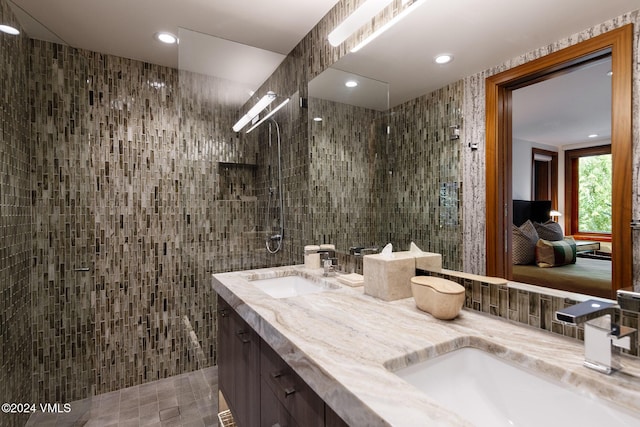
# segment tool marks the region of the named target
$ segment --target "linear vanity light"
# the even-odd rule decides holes
[[[250,128],[248,129],[246,133],[248,133],[252,131],[278,111],[280,109],[286,105],[290,100],[290,98],[286,98],[283,102],[273,109],[260,120],[256,123]]]
[[[233,131],[238,132],[248,123],[268,106],[276,99],[276,94],[270,90],[266,95],[261,98],[248,112],[239,119],[233,127]]]
[[[412,12],[417,9],[417,7],[427,0],[414,0],[412,4],[403,10],[389,21],[381,27],[375,31],[368,37],[353,48],[352,47],[351,52],[357,52],[372,41],[378,37],[394,25],[396,24]]]
[[[331,45],[335,47],[339,45],[363,25],[370,20],[381,10],[394,0],[369,0],[365,2],[329,33],[328,40]]]

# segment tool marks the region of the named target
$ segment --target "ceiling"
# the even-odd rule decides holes
[[[177,68],[187,68],[201,72],[208,67],[219,67],[208,74],[238,78],[247,70],[251,71],[243,82],[257,88],[295,46],[339,0],[332,0],[102,0],[8,0],[29,37],[63,43],[76,47]],[[389,105],[394,106],[573,34],[639,7],[638,0],[483,0],[425,1],[403,20],[358,52],[345,55],[333,68],[389,84]],[[166,29],[182,37],[179,47],[162,45],[153,38],[153,33]],[[435,65],[433,57],[444,52],[454,54],[454,61],[444,66]]]
[[[390,83],[389,103],[392,107],[420,95],[429,93],[448,84],[503,63],[508,60],[559,40],[640,7],[638,0],[518,0],[449,0],[445,1],[426,1],[404,19],[359,51],[345,56],[336,64],[335,68]],[[435,64],[434,57],[442,53],[454,54],[454,61],[442,66]]]
[[[230,74],[244,83],[251,83],[256,89],[268,77],[282,60],[339,0],[315,0],[311,1],[289,0],[61,0],[52,1],[32,0],[7,0],[28,36],[32,38],[70,45],[74,47],[143,61],[175,68],[179,68],[179,56],[188,54],[188,60],[181,58],[180,62],[188,69],[222,77]],[[187,35],[179,46],[162,44],[154,39],[154,33],[166,30],[176,35]],[[199,60],[195,61],[194,48],[202,51]],[[206,70],[212,64],[217,64],[217,68]]]
[[[176,46],[162,46],[153,39],[154,32],[167,31],[177,35],[179,27],[286,55],[339,0],[316,0],[310,1],[288,0],[148,0],[67,0],[48,1],[36,0],[7,0],[15,6],[13,12],[23,11],[19,17],[28,35],[33,38],[63,42],[72,46],[177,68],[178,62],[178,52]]]
[[[611,57],[585,65],[572,72],[512,91],[512,124],[514,140],[522,140],[557,147],[583,143],[587,141],[609,141],[611,137],[611,78],[608,74],[611,70]],[[597,135],[590,138],[589,135]]]

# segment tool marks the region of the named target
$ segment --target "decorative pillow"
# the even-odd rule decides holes
[[[576,262],[576,246],[575,241],[571,238],[563,240],[555,241],[549,241],[541,238],[537,243],[535,249],[535,256],[537,265],[544,268],[551,267],[561,266],[574,263]]]
[[[559,223],[551,220],[545,223],[534,223],[534,226],[537,232],[540,239],[544,239],[550,241],[556,241],[563,240],[564,236],[563,231]]]
[[[512,225],[512,241],[513,245],[512,252],[512,258],[513,264],[520,265],[531,264],[535,262],[535,245],[539,238],[533,223],[529,219],[519,227]]]

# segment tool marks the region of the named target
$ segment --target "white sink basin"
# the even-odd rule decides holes
[[[566,385],[545,379],[476,348],[463,348],[399,370],[395,374],[417,387],[439,404],[454,412],[479,427],[518,426],[544,427],[563,426],[597,427],[640,426],[640,417],[597,398],[582,394]]]
[[[323,292],[338,287],[327,282],[314,281],[302,276],[296,275],[289,275],[280,277],[250,280],[250,283],[273,298],[286,298],[316,293]]]

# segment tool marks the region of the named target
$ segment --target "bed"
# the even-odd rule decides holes
[[[543,269],[534,263],[527,265],[513,265],[512,277],[514,281],[548,287],[563,290],[608,298],[612,296],[611,283],[612,265],[610,259],[592,259],[578,256],[575,263]],[[549,214],[551,206],[551,201],[533,201],[513,200],[513,224],[519,227],[529,219],[533,222],[544,223],[550,219]]]
[[[537,265],[513,265],[513,280],[519,282],[532,284],[579,293],[582,293],[607,298],[611,298],[611,261],[608,260],[577,257],[575,264],[569,264],[561,267],[545,268],[538,267]]]

